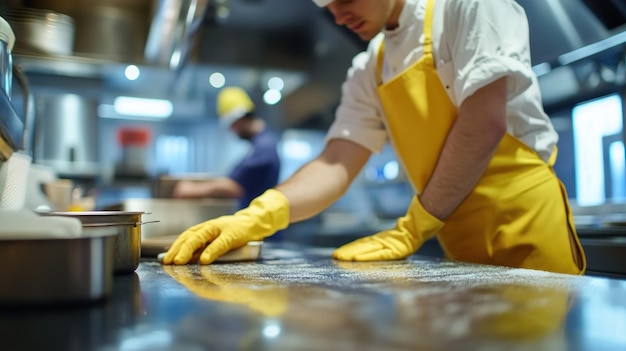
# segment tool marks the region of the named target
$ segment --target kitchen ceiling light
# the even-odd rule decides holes
[[[158,118],[166,118],[170,117],[173,111],[173,105],[171,101],[167,100],[156,99],[138,98],[121,96],[114,99],[114,109],[117,114],[131,116],[138,116]]]
[[[269,89],[264,94],[263,98],[265,103],[269,105],[273,105],[277,103],[281,100],[282,96],[282,95],[279,90]]]
[[[215,88],[222,88],[225,84],[225,78],[223,74],[219,72],[215,72],[210,75],[209,80],[210,84]]]
[[[268,87],[269,89],[273,89],[278,91],[282,91],[284,87],[284,80],[279,77],[273,77],[268,80]]]
[[[135,65],[130,65],[126,67],[125,72],[125,76],[128,80],[133,81],[137,79],[140,75],[140,71],[138,67]]]
[[[392,180],[396,179],[399,175],[399,165],[397,161],[391,161],[386,163],[383,167],[383,174],[386,180]]]

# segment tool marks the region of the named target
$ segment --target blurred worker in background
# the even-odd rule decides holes
[[[238,135],[240,139],[250,141],[251,149],[242,161],[241,160],[227,177],[221,177],[205,181],[181,181],[176,184],[171,195],[176,198],[202,198],[206,197],[239,198],[239,209],[247,207],[254,198],[260,195],[266,190],[277,185],[279,177],[280,163],[277,151],[277,136],[267,127],[265,121],[255,116],[255,106],[249,95],[242,89],[238,87],[227,87],[220,91],[217,98],[217,113],[221,124],[225,126]]]

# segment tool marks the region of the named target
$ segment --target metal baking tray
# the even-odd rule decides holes
[[[264,241],[252,241],[239,248],[230,251],[217,259],[215,262],[231,262],[254,261],[259,259],[263,242]],[[178,236],[167,236],[142,239],[142,255],[145,257],[156,257],[160,262],[171,245]]]

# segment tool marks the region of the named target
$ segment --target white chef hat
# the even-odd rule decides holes
[[[320,7],[324,7],[328,5],[335,0],[313,0],[316,5]]]

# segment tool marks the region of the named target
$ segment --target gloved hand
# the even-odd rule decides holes
[[[346,261],[367,261],[394,260],[406,258],[416,252],[421,246],[423,242],[437,234],[439,230],[443,227],[444,223],[426,211],[421,204],[415,195],[405,216],[398,218],[396,225],[393,229],[385,230],[370,236],[359,239],[342,246],[333,252],[332,256],[336,259]]]
[[[228,215],[209,220],[191,227],[184,231],[174,242],[163,259],[163,264],[175,264],[179,265],[188,263],[196,251],[203,250],[199,260],[200,264],[210,264],[222,255],[233,249],[240,247],[251,241],[261,240],[288,226],[289,222],[289,206],[287,198],[277,190],[270,189],[252,201],[248,207],[239,211],[232,215]]]

